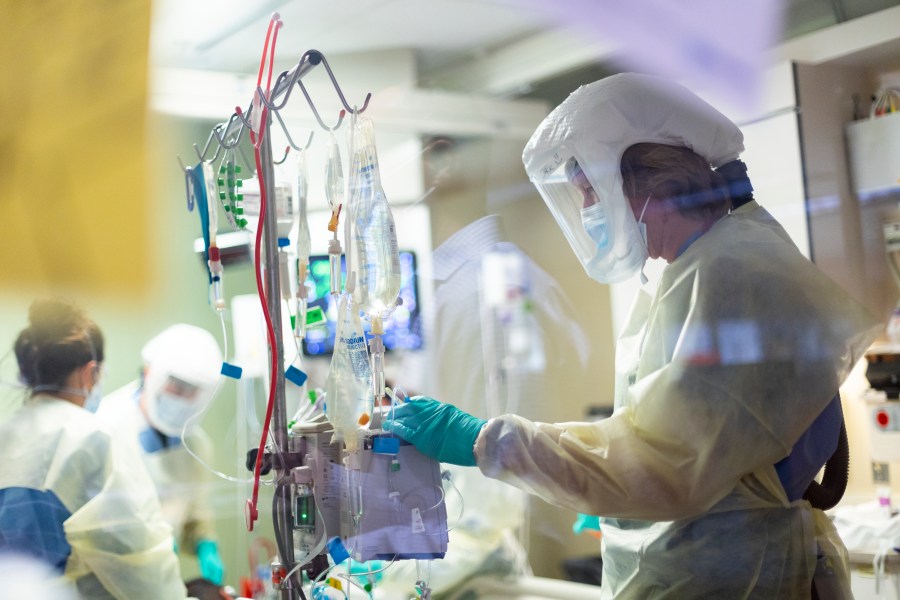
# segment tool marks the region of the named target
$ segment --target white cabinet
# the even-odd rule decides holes
[[[852,122],[846,126],[846,137],[853,189],[861,199],[877,194],[900,190],[900,111],[879,117]]]

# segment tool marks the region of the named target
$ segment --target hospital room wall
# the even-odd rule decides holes
[[[563,373],[553,375],[559,379],[559,398],[554,399],[557,420],[570,420],[584,417],[586,408],[591,405],[612,406],[614,341],[612,336],[608,288],[588,278],[542,200],[524,172],[520,156],[525,142],[521,140],[482,139],[457,142],[455,174],[452,183],[439,184],[427,200],[431,215],[433,245],[435,249],[454,233],[486,214],[498,214],[502,219],[508,241],[513,242],[559,284],[560,290],[571,302],[575,319],[591,340],[590,362],[587,369],[591,374],[591,392],[589,396],[577,396],[581,389],[567,387],[577,383]]]
[[[508,240],[516,244],[541,268],[553,277],[572,304],[574,317],[590,340],[589,361],[584,370],[572,361],[546,375],[555,394],[542,400],[548,405],[537,409],[546,421],[586,420],[588,407],[594,405],[611,406],[613,394],[613,360],[614,346],[610,316],[610,301],[608,287],[595,283],[587,277],[546,207],[525,174],[521,162],[522,140],[470,140],[455,141],[455,157],[441,164],[453,164],[451,180],[443,180],[427,200],[431,212],[432,236],[436,248],[456,231],[487,214],[498,214],[502,217]],[[531,504],[529,559],[536,575],[563,578],[560,561],[573,556],[599,554],[599,543],[586,536],[577,537],[570,531],[575,514],[533,498]]]
[[[0,315],[0,370],[3,382],[14,381],[17,374],[14,355],[8,352],[20,330],[27,325],[28,306],[36,298],[55,296],[76,302],[99,324],[105,336],[106,372],[102,384],[106,394],[136,379],[141,368],[140,349],[152,336],[173,323],[186,322],[208,329],[221,343],[221,329],[213,312],[206,302],[206,282],[201,262],[192,249],[193,239],[199,235],[198,217],[185,211],[183,179],[174,157],[178,151],[189,161],[190,141],[201,138],[199,128],[177,120],[150,114],[147,125],[148,139],[146,155],[149,187],[145,190],[126,190],[121,202],[138,202],[146,208],[145,218],[149,232],[148,267],[143,287],[100,291],[77,285],[63,287],[52,281],[16,286],[7,285],[0,289],[0,300],[4,309]],[[229,578],[246,564],[246,540],[236,534],[243,521],[243,512],[237,513],[236,485],[217,483],[213,489],[196,491],[212,494],[224,561]],[[235,473],[234,444],[228,445],[228,437],[233,435],[234,384],[228,383],[204,419],[203,426],[212,438],[216,450],[212,465],[228,473]],[[247,268],[246,275],[234,274],[227,283],[229,294],[252,292],[252,275]],[[0,404],[0,420],[16,408],[23,395],[4,387]],[[196,560],[183,561],[183,575],[187,578],[197,574]],[[103,220],[104,214],[94,214],[90,217]],[[82,207],[88,214],[91,207]],[[171,140],[180,140],[180,146]]]
[[[895,79],[898,73],[878,72],[861,65],[825,64],[798,64],[796,68],[801,128],[812,256],[817,265],[886,324],[899,293],[889,273],[884,251],[881,224],[890,214],[895,214],[900,195],[896,192],[878,197],[861,199],[853,189],[848,150],[845,140],[845,125],[853,120],[853,96],[857,95],[867,111],[867,101],[884,83]],[[856,368],[842,390],[843,404],[851,452],[850,477],[844,505],[874,500],[875,492],[867,427],[868,413],[860,394],[868,385],[864,378],[865,363]],[[892,464],[892,493],[900,494],[900,464]]]

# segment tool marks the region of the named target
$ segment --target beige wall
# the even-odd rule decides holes
[[[853,120],[853,95],[857,94],[867,108],[868,98],[878,90],[880,76],[863,68],[829,64],[811,65],[799,64],[796,69],[807,198],[809,211],[812,258],[818,266],[886,323],[899,293],[889,273],[884,253],[881,223],[896,211],[899,194],[861,201],[852,189],[844,135],[845,125]],[[869,386],[864,377],[865,364],[860,364],[842,390],[845,418],[851,450],[850,478],[844,504],[853,504],[875,499],[868,434],[868,413],[860,393]],[[900,492],[900,463],[892,466],[894,494]]]
[[[144,343],[168,325],[178,322],[191,323],[209,330],[222,345],[221,328],[213,310],[207,305],[206,276],[201,261],[193,251],[193,240],[201,234],[197,214],[187,212],[184,197],[184,183],[174,155],[179,152],[188,163],[196,162],[190,142],[205,141],[209,128],[151,115],[148,128],[149,140],[147,158],[150,186],[143,197],[140,190],[117,190],[123,202],[143,202],[148,204],[151,217],[146,224],[150,233],[150,280],[145,291],[123,289],[115,293],[100,293],[78,286],[62,288],[52,284],[0,290],[3,308],[0,312],[0,348],[11,348],[16,335],[26,325],[28,306],[33,299],[50,295],[66,298],[79,303],[101,327],[106,339],[106,372],[102,387],[107,394],[136,378],[141,367],[140,351]],[[246,573],[248,537],[245,533],[242,502],[246,495],[238,484],[217,479],[209,492],[217,517],[217,527],[228,581],[237,584],[237,575]],[[228,474],[247,478],[248,473],[236,469],[235,447],[240,455],[246,452],[246,442],[237,439],[234,419],[235,385],[227,381],[203,420],[203,427],[212,437],[215,448],[213,467]],[[226,274],[226,294],[251,293],[256,289],[250,267],[241,267]],[[258,527],[271,537],[271,521],[268,517],[271,496],[264,488],[261,503],[261,519]],[[0,363],[4,383],[14,379],[17,371],[14,356],[10,352]],[[21,394],[4,389],[0,406],[0,416],[14,407]],[[196,560],[182,560],[184,578],[197,576]],[[104,219],[102,213],[91,218]]]
[[[502,217],[509,241],[514,242],[543,269],[555,278],[573,305],[575,317],[591,342],[590,361],[585,371],[571,363],[548,375],[555,393],[544,401],[553,405],[545,411],[557,421],[584,420],[586,408],[591,405],[611,406],[613,394],[613,345],[609,289],[588,279],[543,202],[525,175],[521,161],[522,141],[463,140],[454,142],[449,156],[445,146],[440,158],[425,158],[426,186],[437,185],[427,201],[431,212],[433,241],[436,247],[461,228],[487,214],[498,214]],[[599,553],[599,544],[588,536],[575,537],[570,528],[576,514],[552,506],[536,498],[531,503],[529,559],[537,576],[564,577],[559,565],[564,558]]]

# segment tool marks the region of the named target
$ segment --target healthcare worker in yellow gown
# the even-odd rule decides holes
[[[175,324],[148,341],[142,351],[143,377],[104,397],[97,414],[132,444],[139,444],[141,457],[158,491],[164,518],[172,525],[178,550],[197,557],[201,576],[217,584],[223,584],[224,566],[217,545],[210,502],[214,493],[210,472],[186,450],[185,442],[192,452],[209,464],[212,451],[211,441],[192,419],[206,408],[214,395],[222,363],[222,355],[216,340],[205,330],[189,324]]]
[[[741,155],[744,138],[736,125],[682,86],[649,75],[620,74],[577,89],[543,121],[523,151],[525,167],[590,278],[603,283],[619,282],[639,274],[648,256],[668,262],[655,289],[641,289],[617,344],[615,413],[597,423],[536,423],[511,414],[484,421],[430,398],[416,398],[399,408],[389,428],[440,461],[467,465],[572,510],[602,517],[603,598],[809,598],[816,568],[832,576],[832,585],[849,598],[845,549],[824,514],[802,499],[803,491],[835,449],[842,420],[837,388],[881,328],[879,323],[799,252],[781,225],[755,199]]]

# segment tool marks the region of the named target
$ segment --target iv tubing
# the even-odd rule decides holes
[[[336,573],[335,576],[344,579],[359,589],[369,597],[369,593],[363,587],[349,578],[354,577],[363,577],[379,573],[385,570],[394,564],[398,555],[395,554],[387,565],[377,570],[360,573],[350,573],[350,566],[353,560],[352,558],[348,559],[348,574]],[[317,587],[328,587],[327,583],[320,581],[324,576],[334,570],[340,564],[334,564],[320,574],[311,582],[310,589],[311,596]],[[349,597],[346,593],[344,597]]]
[[[211,405],[211,403],[201,411],[186,420],[180,435],[182,445],[185,449],[198,463],[216,476],[227,481],[235,483],[249,483],[254,480],[251,478],[243,479],[230,476],[216,470],[206,462],[191,449],[186,438],[186,433],[190,425],[200,418],[204,414],[205,414]],[[224,320],[224,313],[218,312],[222,329],[222,333],[224,345],[224,350],[223,355],[227,362],[228,352],[228,344],[227,331]],[[221,374],[212,397],[216,399],[225,377]]]
[[[264,136],[268,114],[265,106],[262,110],[259,138],[254,140],[255,135],[250,130],[250,135],[255,151],[254,156],[259,177],[260,195],[260,213],[258,219],[256,240],[255,269],[257,288],[266,324],[267,335],[271,351],[271,374],[269,395],[264,423],[254,469],[254,480],[250,511],[250,520],[248,524],[251,530],[253,524],[258,517],[258,503],[259,483],[266,440],[269,432],[274,404],[277,374],[280,367],[273,324],[266,301],[261,270],[261,249],[263,225],[267,207],[267,193],[259,149]],[[267,94],[271,83],[271,65],[274,58],[274,49],[280,22],[276,12],[270,21],[258,75],[258,86],[262,79],[266,52],[270,54],[270,65],[267,83]],[[269,38],[274,25],[275,31],[270,49]]]
[[[263,221],[267,207],[267,202],[264,181],[260,178],[260,213],[257,229],[255,265],[257,288],[265,320],[268,339],[272,353],[271,359],[272,373],[270,379],[270,388],[263,428],[254,471],[254,481],[252,497],[252,513],[251,517],[255,522],[258,499],[259,482],[266,439],[269,431],[274,404],[275,384],[277,376],[278,360],[277,353],[275,349],[274,329],[266,301],[262,282],[260,258],[261,254],[261,241],[263,229]],[[261,168],[258,153],[257,152],[257,169]]]

